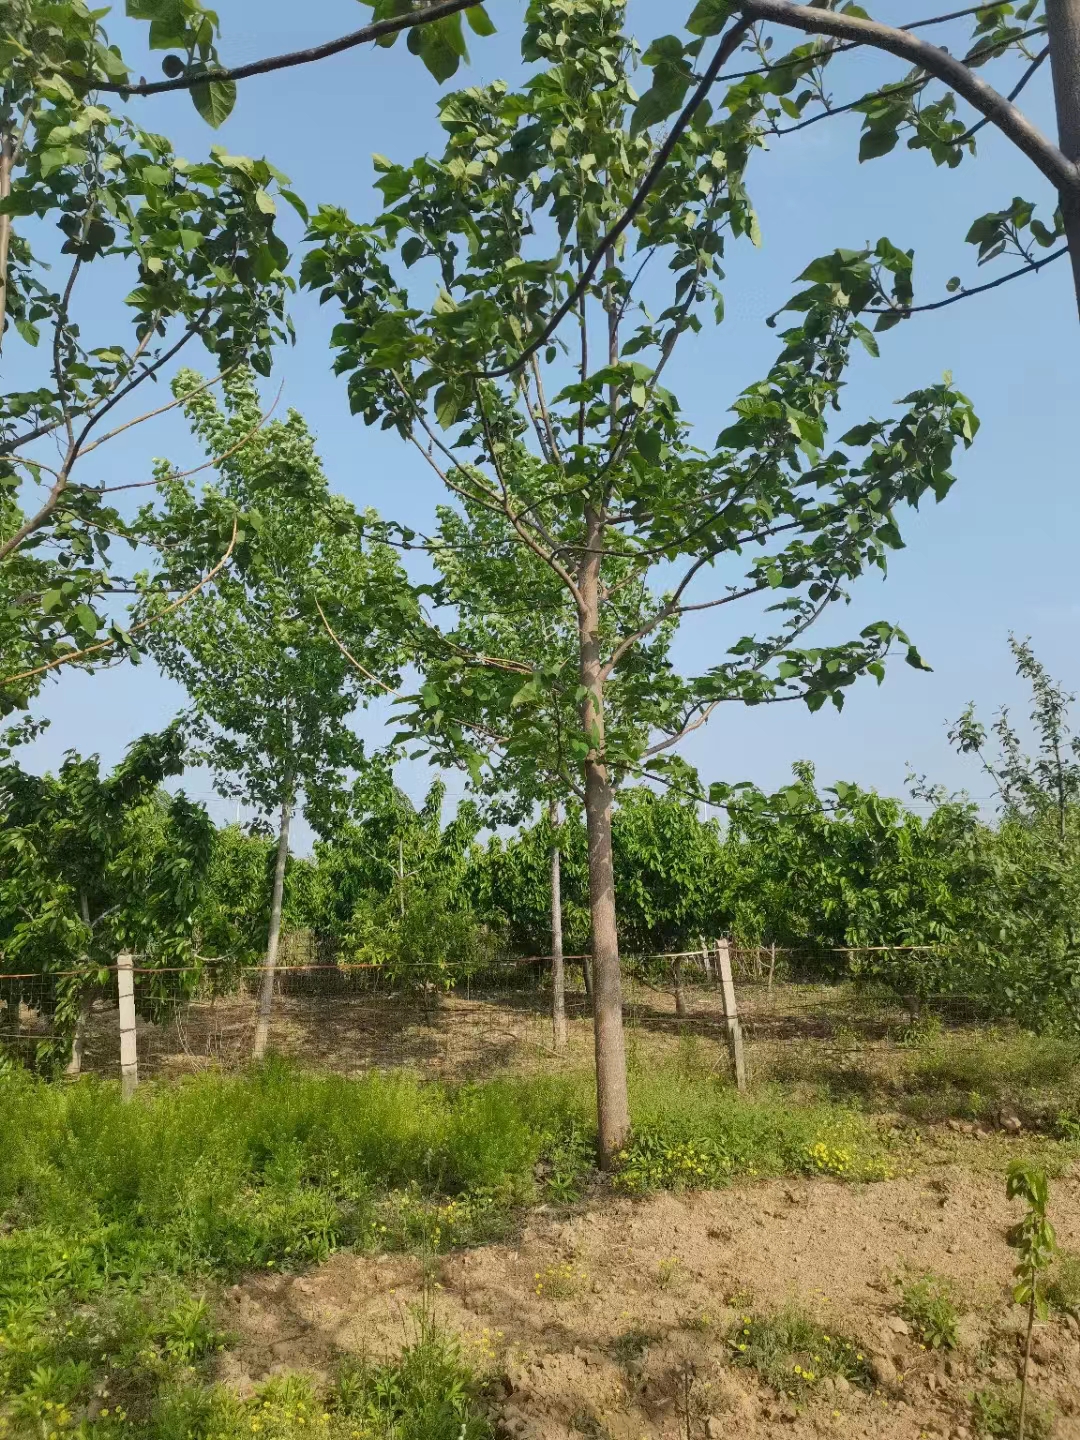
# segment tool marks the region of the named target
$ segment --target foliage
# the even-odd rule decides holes
[[[344,770],[362,761],[362,749],[347,721],[356,705],[394,682],[402,632],[412,612],[413,600],[391,550],[364,537],[371,516],[359,516],[344,499],[331,495],[306,424],[295,410],[283,421],[264,422],[252,376],[238,370],[224,379],[224,411],[191,372],[182,372],[173,387],[209,457],[216,457],[221,482],[207,488],[224,508],[250,515],[252,537],[212,591],[203,591],[178,610],[156,616],[149,643],[162,668],[185,685],[193,705],[192,728],[221,793],[243,798],[265,816],[303,792],[312,822],[328,827]],[[192,485],[163,468],[164,516],[173,544],[166,574],[171,586],[185,586],[194,568],[188,547],[196,504]],[[320,623],[318,605],[333,619],[349,617],[343,640],[357,661],[352,664]]]
[[[977,1391],[972,1398],[972,1418],[976,1434],[983,1440],[1019,1440],[1020,1388],[1018,1384],[988,1386]],[[1025,1433],[1028,1440],[1050,1440],[1054,1429],[1053,1408],[1048,1404],[1029,1404],[1025,1416]]]
[[[171,796],[161,788],[164,780],[183,770],[184,744],[176,724],[164,732],[137,740],[112,774],[102,778],[97,757],[84,759],[69,751],[57,775],[32,776],[11,763],[0,768],[0,854],[4,861],[0,883],[0,951],[5,969],[61,978],[42,992],[42,1008],[53,1011],[54,1037],[38,1045],[40,1062],[53,1063],[62,1058],[87,987],[105,981],[120,949],[138,952],[143,966],[172,967],[192,960],[193,916],[203,890],[213,845],[213,828],[204,810],[179,793]],[[162,973],[150,992],[175,986],[175,978]]]
[[[113,539],[156,547],[162,540],[152,505],[132,517],[117,507],[112,488],[80,480],[84,457],[139,419],[136,407],[151,382],[196,338],[223,370],[242,360],[265,375],[274,343],[290,334],[285,315],[288,251],[274,229],[278,198],[296,204],[285,177],[267,162],[230,154],[222,145],[192,163],[176,155],[168,141],[106,104],[97,84],[127,78],[127,66],[102,29],[103,11],[91,11],[79,0],[9,0],[4,9],[0,130],[13,153],[11,194],[0,203],[0,226],[9,228],[10,256],[0,315],[8,371],[16,380],[0,402],[0,714],[25,705],[42,684],[47,667],[88,648],[87,665],[114,660],[141,643],[141,635],[114,618],[108,593],[138,588],[115,565]],[[194,512],[191,542],[204,570],[217,563],[228,547],[233,517],[201,504]],[[83,318],[89,296],[102,288],[126,297],[91,328]]]
[[[729,1337],[736,1363],[752,1367],[773,1388],[792,1397],[805,1396],[824,1380],[839,1377],[869,1389],[870,1373],[866,1355],[848,1338],[828,1334],[815,1319],[792,1303],[772,1313],[745,1315],[732,1326]]]
[[[489,1440],[493,1432],[478,1405],[478,1383],[456,1340],[439,1327],[428,1304],[413,1313],[414,1335],[396,1362],[377,1365],[363,1362],[342,1368],[333,1390],[333,1411],[373,1440]]]
[[[900,1287],[900,1315],[913,1326],[920,1343],[932,1349],[954,1349],[958,1342],[958,1315],[953,1284],[945,1277],[927,1271],[926,1274],[901,1276],[897,1282]]]
[[[1072,1314],[1080,1320],[1080,1256],[1077,1252],[1059,1249],[1056,1265],[1047,1286],[1047,1299],[1051,1307],[1059,1311]]]

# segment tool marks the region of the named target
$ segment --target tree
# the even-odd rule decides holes
[[[1027,757],[1007,709],[1003,708],[993,726],[1000,753],[994,758],[988,752],[989,735],[970,704],[949,733],[959,752],[975,756],[996,789],[1001,817],[995,834],[984,836],[980,857],[990,879],[989,896],[978,931],[978,950],[985,966],[997,973],[997,987],[1012,1013],[1040,1029],[1059,1024],[1080,1028],[1080,945],[1076,918],[1080,910],[1080,737],[1072,732],[1070,710],[1075,698],[1050,676],[1027,640],[1009,639],[1018,675],[1028,683],[1032,694],[1031,722],[1039,742],[1036,758]]]
[[[523,546],[507,517],[466,499],[461,510],[440,506],[438,530],[430,551],[443,583],[433,590],[437,605],[454,610],[454,625],[445,633],[430,631],[434,643],[426,645],[425,677],[436,695],[454,690],[456,717],[472,721],[472,733],[486,736],[488,765],[482,769],[474,751],[473,786],[488,798],[487,817],[496,822],[518,822],[539,806],[547,811],[553,1032],[556,1049],[567,1044],[559,834],[562,814],[585,803],[580,771],[566,745],[578,726],[573,678],[578,665],[578,619],[572,598],[551,566]],[[671,720],[679,695],[668,653],[674,625],[658,625],[612,677],[605,694],[606,726],[613,754],[644,748],[653,726]],[[622,629],[640,627],[651,616],[652,597],[634,581],[629,560],[619,572],[614,561],[609,570],[617,599],[599,618],[603,644],[613,648]],[[527,388],[521,395],[540,454],[550,457],[554,452],[542,418]],[[476,683],[475,672],[496,667],[513,680],[511,687]],[[438,747],[448,760],[459,753],[451,736]],[[625,777],[616,767],[609,776],[614,790]],[[585,982],[591,993],[590,966],[584,962]]]
[[[260,403],[251,376],[238,370],[224,380],[224,411],[192,372],[181,373],[175,387],[196,434],[209,454],[219,457],[221,482],[197,501],[189,480],[163,472],[163,529],[172,537],[163,588],[185,585],[194,564],[188,548],[200,508],[211,504],[249,515],[253,539],[238,550],[235,565],[181,609],[157,616],[148,632],[153,653],[165,672],[184,684],[193,703],[192,732],[222,794],[244,798],[262,815],[278,814],[277,844],[263,985],[255,1041],[255,1055],[264,1053],[268,1037],[291,819],[302,800],[316,828],[329,825],[344,772],[362,762],[362,746],[347,722],[357,704],[394,686],[401,639],[415,604],[391,549],[365,540],[366,518],[329,490],[309,431],[298,413],[260,427]],[[348,652],[320,627],[319,611],[347,615]]]
[[[351,959],[376,964],[397,984],[426,994],[447,986],[491,955],[490,936],[482,936],[464,884],[470,849],[481,824],[473,803],[463,802],[448,825],[441,823],[446,784],[436,779],[419,811],[393,781],[389,755],[372,756],[353,787],[348,817],[336,827],[332,838],[316,844],[316,857],[326,909],[322,925],[337,936]]]
[[[143,967],[175,967],[192,961],[193,915],[210,860],[213,828],[205,811],[181,794],[169,795],[161,789],[162,781],[183,771],[184,745],[180,727],[175,723],[164,732],[137,740],[111,775],[101,778],[98,758],[68,753],[57,775],[32,776],[11,763],[0,767],[0,950],[6,966],[42,976],[42,1006],[52,1011],[54,1038],[38,1045],[38,1062],[49,1065],[68,1058],[69,1074],[80,1071],[84,1026],[95,987],[103,983],[120,950],[138,951]],[[174,988],[174,976],[164,972],[156,988]]]
[[[168,142],[101,104],[95,85],[125,69],[93,14],[80,3],[41,4],[39,0],[8,0],[0,59],[0,336],[15,385],[0,398],[0,713],[24,706],[51,672],[68,663],[99,664],[136,648],[140,634],[117,621],[108,596],[134,588],[113,562],[113,541],[152,545],[158,539],[148,510],[135,523],[117,508],[116,495],[143,482],[83,476],[115,435],[162,412],[158,404],[140,416],[135,406],[152,383],[197,339],[224,371],[243,361],[265,374],[272,344],[289,333],[284,314],[288,252],[275,231],[276,196],[293,199],[284,177],[265,161],[231,155],[219,146],[198,164],[177,157]],[[122,311],[91,332],[84,313],[102,274],[129,287]],[[230,534],[204,515],[200,542],[204,569],[230,553]]]
[[[712,446],[695,445],[674,395],[659,383],[675,347],[710,302],[718,316],[720,265],[726,239],[758,234],[742,175],[757,134],[749,107],[717,117],[701,106],[673,144],[661,143],[635,111],[628,70],[634,50],[621,29],[622,7],[598,0],[563,5],[538,1],[529,7],[523,54],[541,66],[519,94],[499,84],[450,96],[439,109],[449,139],[443,157],[403,166],[377,158],[386,210],[372,225],[356,225],[341,210],[323,209],[313,220],[303,279],[343,309],[333,340],[354,411],[415,441],[454,495],[504,518],[522,548],[547,566],[571,598],[577,633],[572,695],[578,720],[565,748],[579,770],[588,832],[600,1155],[610,1166],[629,1127],[611,838],[612,769],[662,773],[670,747],[724,703],[803,699],[815,709],[865,673],[882,679],[887,652],[907,639],[891,623],[874,624],[850,642],[805,650],[799,640],[851,582],[901,542],[894,509],[950,489],[953,445],[970,443],[976,426],[970,405],[948,382],[912,393],[899,417],[849,428],[837,448],[826,448],[826,414],[837,400],[853,342],[875,345],[858,314],[878,290],[878,266],[902,276],[907,262],[884,241],[875,254],[842,252],[817,263],[791,307],[799,314],[770,373],[735,401],[735,418]],[[652,743],[621,752],[607,731],[607,683],[655,631],[686,616],[770,596],[775,625],[729,638],[726,656],[701,676],[669,680],[668,720]],[[466,670],[469,685],[505,692],[492,706],[502,715],[516,711],[514,737],[532,730],[529,693],[513,706],[520,678],[494,663]],[[586,270],[603,228],[655,174],[655,185],[633,219],[637,246],[609,250],[602,274]],[[554,343],[538,359],[546,381],[510,379],[568,302],[575,312],[578,344],[565,358]],[[651,319],[634,296],[637,273],[657,257],[667,259],[672,288]],[[449,713],[450,696],[429,680],[417,701],[416,733]],[[620,623],[621,595],[633,586],[642,593],[647,619]],[[526,386],[552,448],[529,444]],[[701,599],[691,586],[719,569],[724,578]],[[407,289],[397,265],[420,266],[418,286]],[[605,645],[605,618],[614,614],[618,640]]]

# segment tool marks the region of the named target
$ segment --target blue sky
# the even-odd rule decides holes
[[[851,692],[844,712],[727,707],[684,748],[706,781],[750,779],[768,788],[784,782],[794,759],[809,758],[826,784],[840,777],[897,793],[908,765],[950,786],[984,793],[979,774],[949,752],[944,727],[973,698],[987,716],[1002,702],[1025,708],[1005,644],[1009,630],[1030,636],[1053,674],[1080,690],[1075,553],[1080,507],[1076,482],[1077,318],[1066,261],[1043,273],[904,325],[882,337],[882,357],[858,362],[845,408],[852,417],[886,413],[892,401],[951,370],[984,422],[974,449],[959,461],[960,482],[946,501],[904,521],[908,548],[895,556],[888,579],[868,578],[834,627],[838,635],[883,617],[903,624],[934,669],[929,676],[896,664],[881,689],[870,683]],[[765,237],[760,252],[740,244],[727,265],[727,320],[686,345],[667,374],[685,409],[711,441],[740,388],[766,371],[777,342],[763,321],[791,292],[792,280],[812,257],[838,246],[857,247],[884,234],[915,251],[919,297],[937,299],[950,275],[974,276],[973,251],[962,240],[972,219],[1020,194],[1043,200],[1048,188],[1026,160],[988,128],[978,159],[949,172],[906,150],[861,167],[856,163],[858,118],[835,118],[780,140],[750,168],[750,187]],[[435,84],[401,43],[390,51],[353,51],[320,64],[243,81],[237,110],[217,137],[201,123],[185,95],[145,100],[139,117],[194,159],[218,138],[236,152],[268,155],[310,204],[342,204],[360,219],[374,212],[372,152],[403,161],[441,146]],[[283,403],[300,409],[315,430],[331,484],[354,502],[414,524],[428,522],[441,491],[415,451],[349,417],[343,384],[331,375],[327,336],[334,317],[302,294],[293,307],[299,344],[280,356],[274,386],[284,380]],[[136,735],[165,723],[183,703],[183,693],[146,664],[88,676],[68,673],[46,689],[35,710],[51,719],[49,730],[22,758],[34,770],[53,766],[70,746],[113,763]],[[225,58],[234,62],[317,42],[361,24],[370,12],[349,0],[325,0],[309,9],[279,0],[219,0]],[[144,477],[152,456],[197,460],[182,422],[168,416],[107,450],[107,483]],[[473,63],[459,83],[518,78],[521,0],[490,0],[499,35],[473,44]],[[853,98],[876,76],[899,77],[903,67],[889,58],[852,56],[836,64],[835,99]],[[688,670],[716,664],[734,635],[705,621],[680,637],[677,654]],[[630,26],[643,40],[674,26],[670,5],[636,0]],[[141,29],[115,16],[110,26],[132,60],[156,76],[160,56],[140,57]],[[1024,96],[1034,117],[1052,134],[1048,74]],[[210,776],[196,772],[184,782],[224,819],[234,808],[211,798]],[[413,796],[424,791],[431,775],[422,761],[402,766],[400,781]],[[356,721],[361,732],[378,744],[386,711],[377,706]],[[910,4],[880,3],[874,13],[894,22],[912,18]],[[84,313],[84,328],[108,321],[105,294]]]

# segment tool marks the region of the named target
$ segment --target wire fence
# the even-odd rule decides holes
[[[455,1079],[588,1065],[593,1047],[588,957],[567,957],[567,1044],[556,1047],[553,1033],[550,957],[521,957],[460,978],[448,988],[415,974],[407,985],[377,966],[338,963],[320,938],[302,932],[285,937],[275,979],[268,1051],[307,1067],[351,1075],[406,1067],[430,1078]],[[987,1017],[976,999],[956,995],[911,999],[847,980],[827,983],[792,980],[820,956],[800,952],[734,947],[723,940],[689,951],[624,959],[624,1017],[632,1059],[659,1064],[695,1044],[698,1061],[728,1073],[745,1046],[744,1068],[755,1078],[793,1078],[827,1066],[842,1068],[849,1055],[887,1055],[929,1028],[950,1032],[981,1025]],[[54,1068],[113,1077],[121,1075],[121,1035],[127,1030],[127,1077],[178,1076],[211,1067],[232,1071],[250,1063],[263,970],[212,963],[180,970],[141,965],[135,956],[107,973],[104,982],[82,988],[74,975],[0,975],[0,1055],[33,1068],[49,1056]],[[59,1006],[67,1005],[65,1026],[53,1023]],[[72,1034],[72,1006],[80,1012]]]

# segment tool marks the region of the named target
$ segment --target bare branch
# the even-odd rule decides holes
[[[169,482],[183,480],[210,468],[216,468],[247,444],[262,427],[269,421],[281,398],[284,387],[283,380],[271,406],[245,435],[233,445],[216,457],[188,470],[171,473],[164,480]],[[159,485],[164,483],[162,479],[154,478],[149,480],[118,485],[99,487],[99,493],[104,494],[133,489]],[[183,397],[185,400],[207,386],[200,386],[197,390],[190,392]],[[99,440],[95,445],[103,442]],[[213,381],[206,384],[217,383]]]
[[[865,307],[869,313],[894,314],[906,317],[916,313],[938,310],[959,302],[964,299],[995,289],[1015,279],[1037,271],[1069,253],[1069,246],[1065,245],[1048,255],[978,286],[961,288],[957,292],[938,301],[903,307],[899,306]]]

